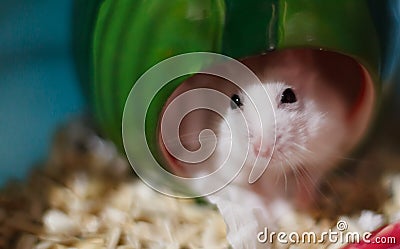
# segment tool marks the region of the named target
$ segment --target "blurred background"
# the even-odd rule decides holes
[[[1,0],[0,5],[0,159],[0,185],[4,184],[8,179],[14,178],[23,179],[30,167],[44,158],[49,148],[49,143],[57,125],[73,116],[77,115],[85,110],[85,106],[79,83],[74,70],[71,49],[72,18],[73,0],[39,0],[35,1],[27,0]]]
[[[21,179],[26,175],[30,167],[44,159],[49,148],[49,143],[56,128],[59,124],[86,111],[86,106],[73,62],[72,54],[73,7],[74,1],[70,0],[1,0],[0,5],[0,173],[0,186],[10,179],[16,178]],[[394,0],[383,1],[375,0],[368,0],[374,16],[382,42],[383,66],[381,70],[383,81],[392,82],[394,87],[386,89],[388,93],[392,94],[390,105],[395,105],[394,112],[396,116],[399,112],[400,100],[400,71],[399,67],[400,47],[400,1]]]

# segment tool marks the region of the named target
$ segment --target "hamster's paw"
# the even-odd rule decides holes
[[[210,202],[216,205],[224,219],[227,229],[227,239],[233,249],[261,249],[270,248],[268,244],[259,243],[257,236],[264,228],[270,215],[268,209],[263,202],[261,197],[251,191],[237,186],[230,185],[219,192],[209,196],[208,198]]]
[[[257,209],[251,208],[246,205],[241,205],[237,203],[223,203],[224,208],[220,209],[225,221],[227,228],[228,232],[227,239],[231,245],[233,249],[254,249],[269,248],[269,244],[263,244],[259,242],[257,237],[263,226],[265,218],[263,214],[263,210],[258,208]]]

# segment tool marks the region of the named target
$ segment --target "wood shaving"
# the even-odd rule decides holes
[[[152,190],[135,177],[131,168],[125,159],[119,155],[113,144],[101,138],[86,125],[79,122],[71,122],[57,132],[48,160],[43,165],[33,169],[29,177],[23,182],[12,181],[0,191],[0,248],[35,249],[98,248],[111,249],[144,249],[149,248],[188,249],[197,248],[218,249],[229,248],[226,238],[225,223],[214,206],[197,203],[193,200],[182,200],[168,197]],[[334,174],[329,178],[331,186],[335,191],[323,191],[323,198],[317,203],[318,208],[307,214],[286,210],[286,219],[282,219],[277,227],[279,231],[296,232],[308,231],[321,232],[335,228],[337,220],[345,220],[349,225],[349,231],[370,231],[384,224],[400,220],[400,174],[391,171],[382,176],[382,184],[377,183],[375,189],[367,187],[369,202],[357,201],[358,197],[348,196],[349,188],[356,189],[359,197],[363,185],[356,176],[350,177],[347,182],[342,175],[336,178]],[[342,245],[325,243],[318,245],[301,244],[291,245],[273,244],[272,248],[340,248]],[[400,156],[393,152],[389,160],[400,165]],[[376,153],[389,157],[387,148]],[[334,205],[342,195],[342,206]],[[391,197],[387,200],[376,198],[387,195]],[[355,203],[354,211],[347,207]],[[346,217],[337,215],[341,213],[347,213]]]

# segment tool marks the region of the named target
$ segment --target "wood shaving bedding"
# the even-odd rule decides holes
[[[162,248],[175,249],[206,248],[215,249],[230,248],[226,240],[225,224],[214,206],[199,204],[192,200],[181,200],[165,196],[154,191],[137,179],[126,160],[118,154],[113,144],[97,136],[95,132],[80,122],[71,122],[57,133],[47,162],[43,165],[36,167],[24,182],[12,181],[0,191],[0,248],[35,249],[93,248],[120,249]],[[325,191],[315,210],[307,215],[290,209],[286,210],[285,217],[278,225],[278,231],[293,232],[313,231],[317,233],[336,228],[337,220],[345,220],[349,226],[347,230],[361,232],[374,230],[383,224],[400,220],[400,174],[388,173],[382,177],[382,184],[375,179],[375,186],[371,186],[369,178],[362,175],[359,179],[355,176],[347,178],[333,174],[329,179],[331,192]],[[340,248],[341,244],[283,244],[275,243],[272,248]],[[390,164],[400,165],[400,156],[390,152],[389,148],[383,148],[369,157],[384,154]],[[350,193],[349,188],[364,191],[364,194],[357,193],[357,198]],[[370,199],[365,202],[358,200],[361,195]],[[339,213],[353,213],[348,216],[337,216]],[[386,201],[383,197],[386,193],[392,197]],[[344,203],[337,205],[339,195]]]

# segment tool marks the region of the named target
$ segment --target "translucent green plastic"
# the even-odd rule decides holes
[[[221,53],[238,59],[271,51],[290,48],[310,48],[327,50],[345,54],[355,59],[367,69],[375,83],[376,92],[379,88],[379,75],[380,59],[377,33],[366,0],[360,0],[226,0],[173,0],[169,1],[159,0],[105,0],[90,4],[97,12],[86,11],[94,20],[85,21],[85,26],[90,37],[82,41],[82,48],[91,50],[79,57],[87,69],[86,79],[94,112],[98,122],[107,136],[122,149],[121,122],[124,105],[129,92],[137,79],[152,66],[169,57],[183,53],[205,51]],[[183,77],[166,86],[153,102],[147,115],[146,130],[150,148],[155,149],[157,141],[156,128],[162,107],[175,88],[182,82]],[[202,65],[193,65],[194,68]]]

